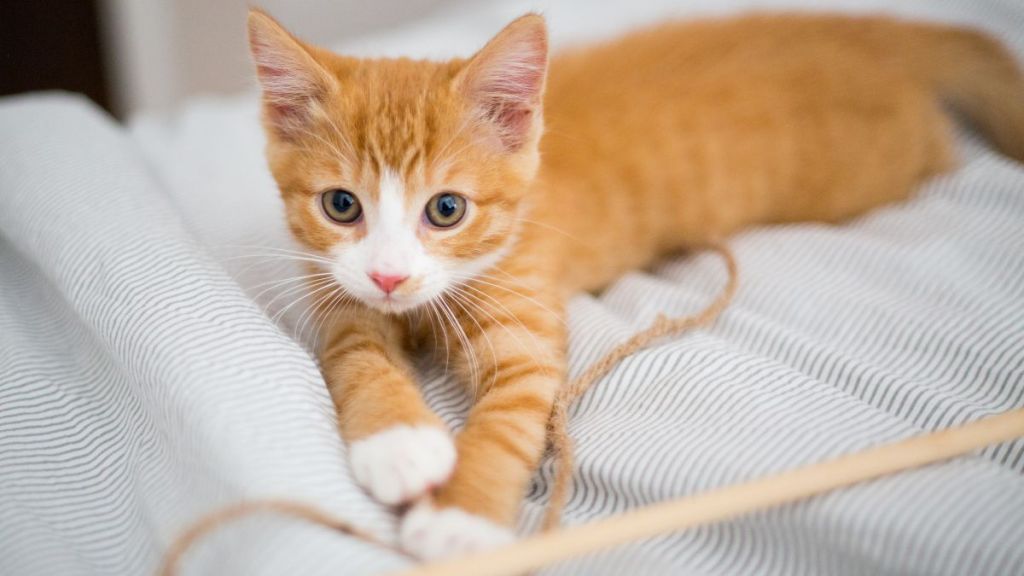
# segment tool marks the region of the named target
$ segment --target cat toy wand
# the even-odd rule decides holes
[[[781,473],[675,500],[653,505],[602,520],[537,535],[492,551],[416,567],[390,576],[514,576],[562,560],[588,553],[600,551],[635,540],[681,530],[792,502],[865,481],[949,459],[989,445],[1024,436],[1024,408],[985,418],[969,424],[915,437]]]
[[[726,520],[745,514],[797,501],[869,480],[939,462],[994,444],[1024,436],[1024,407],[963,425],[914,437],[773,475],[642,508],[602,520],[541,533],[495,550],[413,567],[387,576],[514,576],[560,561],[650,537]],[[270,512],[302,519],[387,548],[385,543],[314,507],[296,502],[269,500],[242,502],[207,516],[180,536],[168,552],[158,573],[162,576],[174,576],[187,549],[226,522],[255,513]]]

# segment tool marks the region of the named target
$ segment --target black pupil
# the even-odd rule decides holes
[[[443,217],[448,218],[455,214],[458,208],[457,201],[453,195],[444,195],[437,199],[437,210]]]
[[[349,211],[354,204],[354,199],[351,194],[344,192],[333,194],[332,202],[333,208],[339,213],[343,214]]]

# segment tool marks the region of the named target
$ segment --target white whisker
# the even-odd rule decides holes
[[[467,336],[459,323],[455,314],[443,299],[439,299],[438,302],[440,308],[451,321],[453,331],[457,337],[462,348],[464,355],[470,363],[470,382],[476,382],[477,378],[476,372],[478,368],[475,355],[470,347]]]
[[[580,243],[585,244],[581,239],[555,226],[546,223],[520,217],[517,219],[521,222],[540,226],[561,234],[570,239]]]
[[[331,276],[331,272],[314,274],[271,280],[247,287],[250,290],[256,289],[266,286],[261,291],[252,296],[253,300],[258,302],[261,297],[268,291],[297,282],[311,282],[315,280],[319,281]]]
[[[458,292],[451,294],[454,303],[460,307],[473,322],[477,327],[479,333],[483,336],[489,347],[495,369],[492,375],[492,381],[489,387],[493,387],[497,376],[497,355],[490,339],[486,332],[474,316],[471,310],[468,309],[459,298]],[[477,386],[481,386],[482,382],[474,382],[473,385]],[[466,304],[472,306],[472,303],[467,301]]]
[[[340,314],[347,310],[351,305],[353,301],[349,295],[342,289],[340,289],[332,302],[327,309],[320,314],[320,318],[313,327],[313,331],[314,339],[312,347],[312,353],[318,356],[320,349],[320,341],[322,334],[322,330],[326,329],[326,325],[329,318],[335,314],[335,310],[340,306],[343,307],[337,312]]]
[[[331,299],[341,290],[341,286],[337,286],[325,294],[317,298],[315,302],[308,306],[306,310],[301,314],[296,322],[294,329],[296,337],[302,338],[306,337],[304,331],[306,322],[312,317],[319,312],[321,305]]]
[[[516,342],[521,347],[525,350],[538,366],[542,364],[537,354],[541,355],[542,356],[546,355],[545,350],[540,344],[533,332],[526,327],[520,320],[499,301],[487,294],[478,290],[479,293],[489,298],[498,305],[502,307],[503,311],[516,323],[519,328],[529,336],[532,341],[534,351],[538,354],[527,351],[530,347],[525,345],[524,343],[514,331],[504,323],[500,321],[492,314],[483,308],[482,305],[488,304],[479,297],[463,290],[471,286],[462,285],[450,287],[454,290],[460,291],[466,297],[473,298],[477,303],[477,309],[484,313],[493,321],[504,329]]]
[[[457,279],[469,281],[478,283],[482,285],[489,286],[502,290],[527,301],[547,312],[560,323],[564,326],[565,324],[562,316],[534,298],[503,285],[497,282],[503,282],[504,280],[485,274],[480,274],[476,275],[455,275]],[[463,286],[468,285],[468,282],[462,282]],[[486,279],[495,281],[491,282]]]
[[[333,278],[322,278],[320,279],[288,288],[274,296],[271,300],[266,303],[265,309],[269,310],[278,299],[287,297],[297,293],[301,293],[304,289],[316,289],[333,284]]]
[[[436,302],[433,299],[428,302],[430,308],[437,317],[440,326],[444,337],[445,359],[445,376],[447,376],[449,368],[450,352],[449,348],[450,344],[450,340],[441,315],[436,306]]]
[[[294,300],[279,311],[272,317],[272,321],[276,323],[281,319],[288,310],[300,302],[315,295],[324,291],[332,286],[333,282],[328,281],[314,290]]]

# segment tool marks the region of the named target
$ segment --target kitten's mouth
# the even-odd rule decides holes
[[[394,315],[403,314],[421,306],[429,299],[429,290],[422,287],[422,281],[417,278],[410,278],[404,282],[400,289],[388,292],[381,290],[365,293],[361,299],[365,305],[384,313]]]
[[[400,314],[408,311],[420,305],[419,299],[409,296],[389,294],[366,299],[363,299],[364,304],[381,312],[389,314]]]

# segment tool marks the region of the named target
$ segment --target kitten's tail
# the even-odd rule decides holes
[[[992,142],[1004,153],[1024,163],[1024,77],[1014,58],[1002,44],[984,33],[970,29],[924,24],[901,25],[899,30],[879,30],[881,44],[895,50],[885,55],[905,58],[910,73],[930,85],[940,96],[965,116]]]

